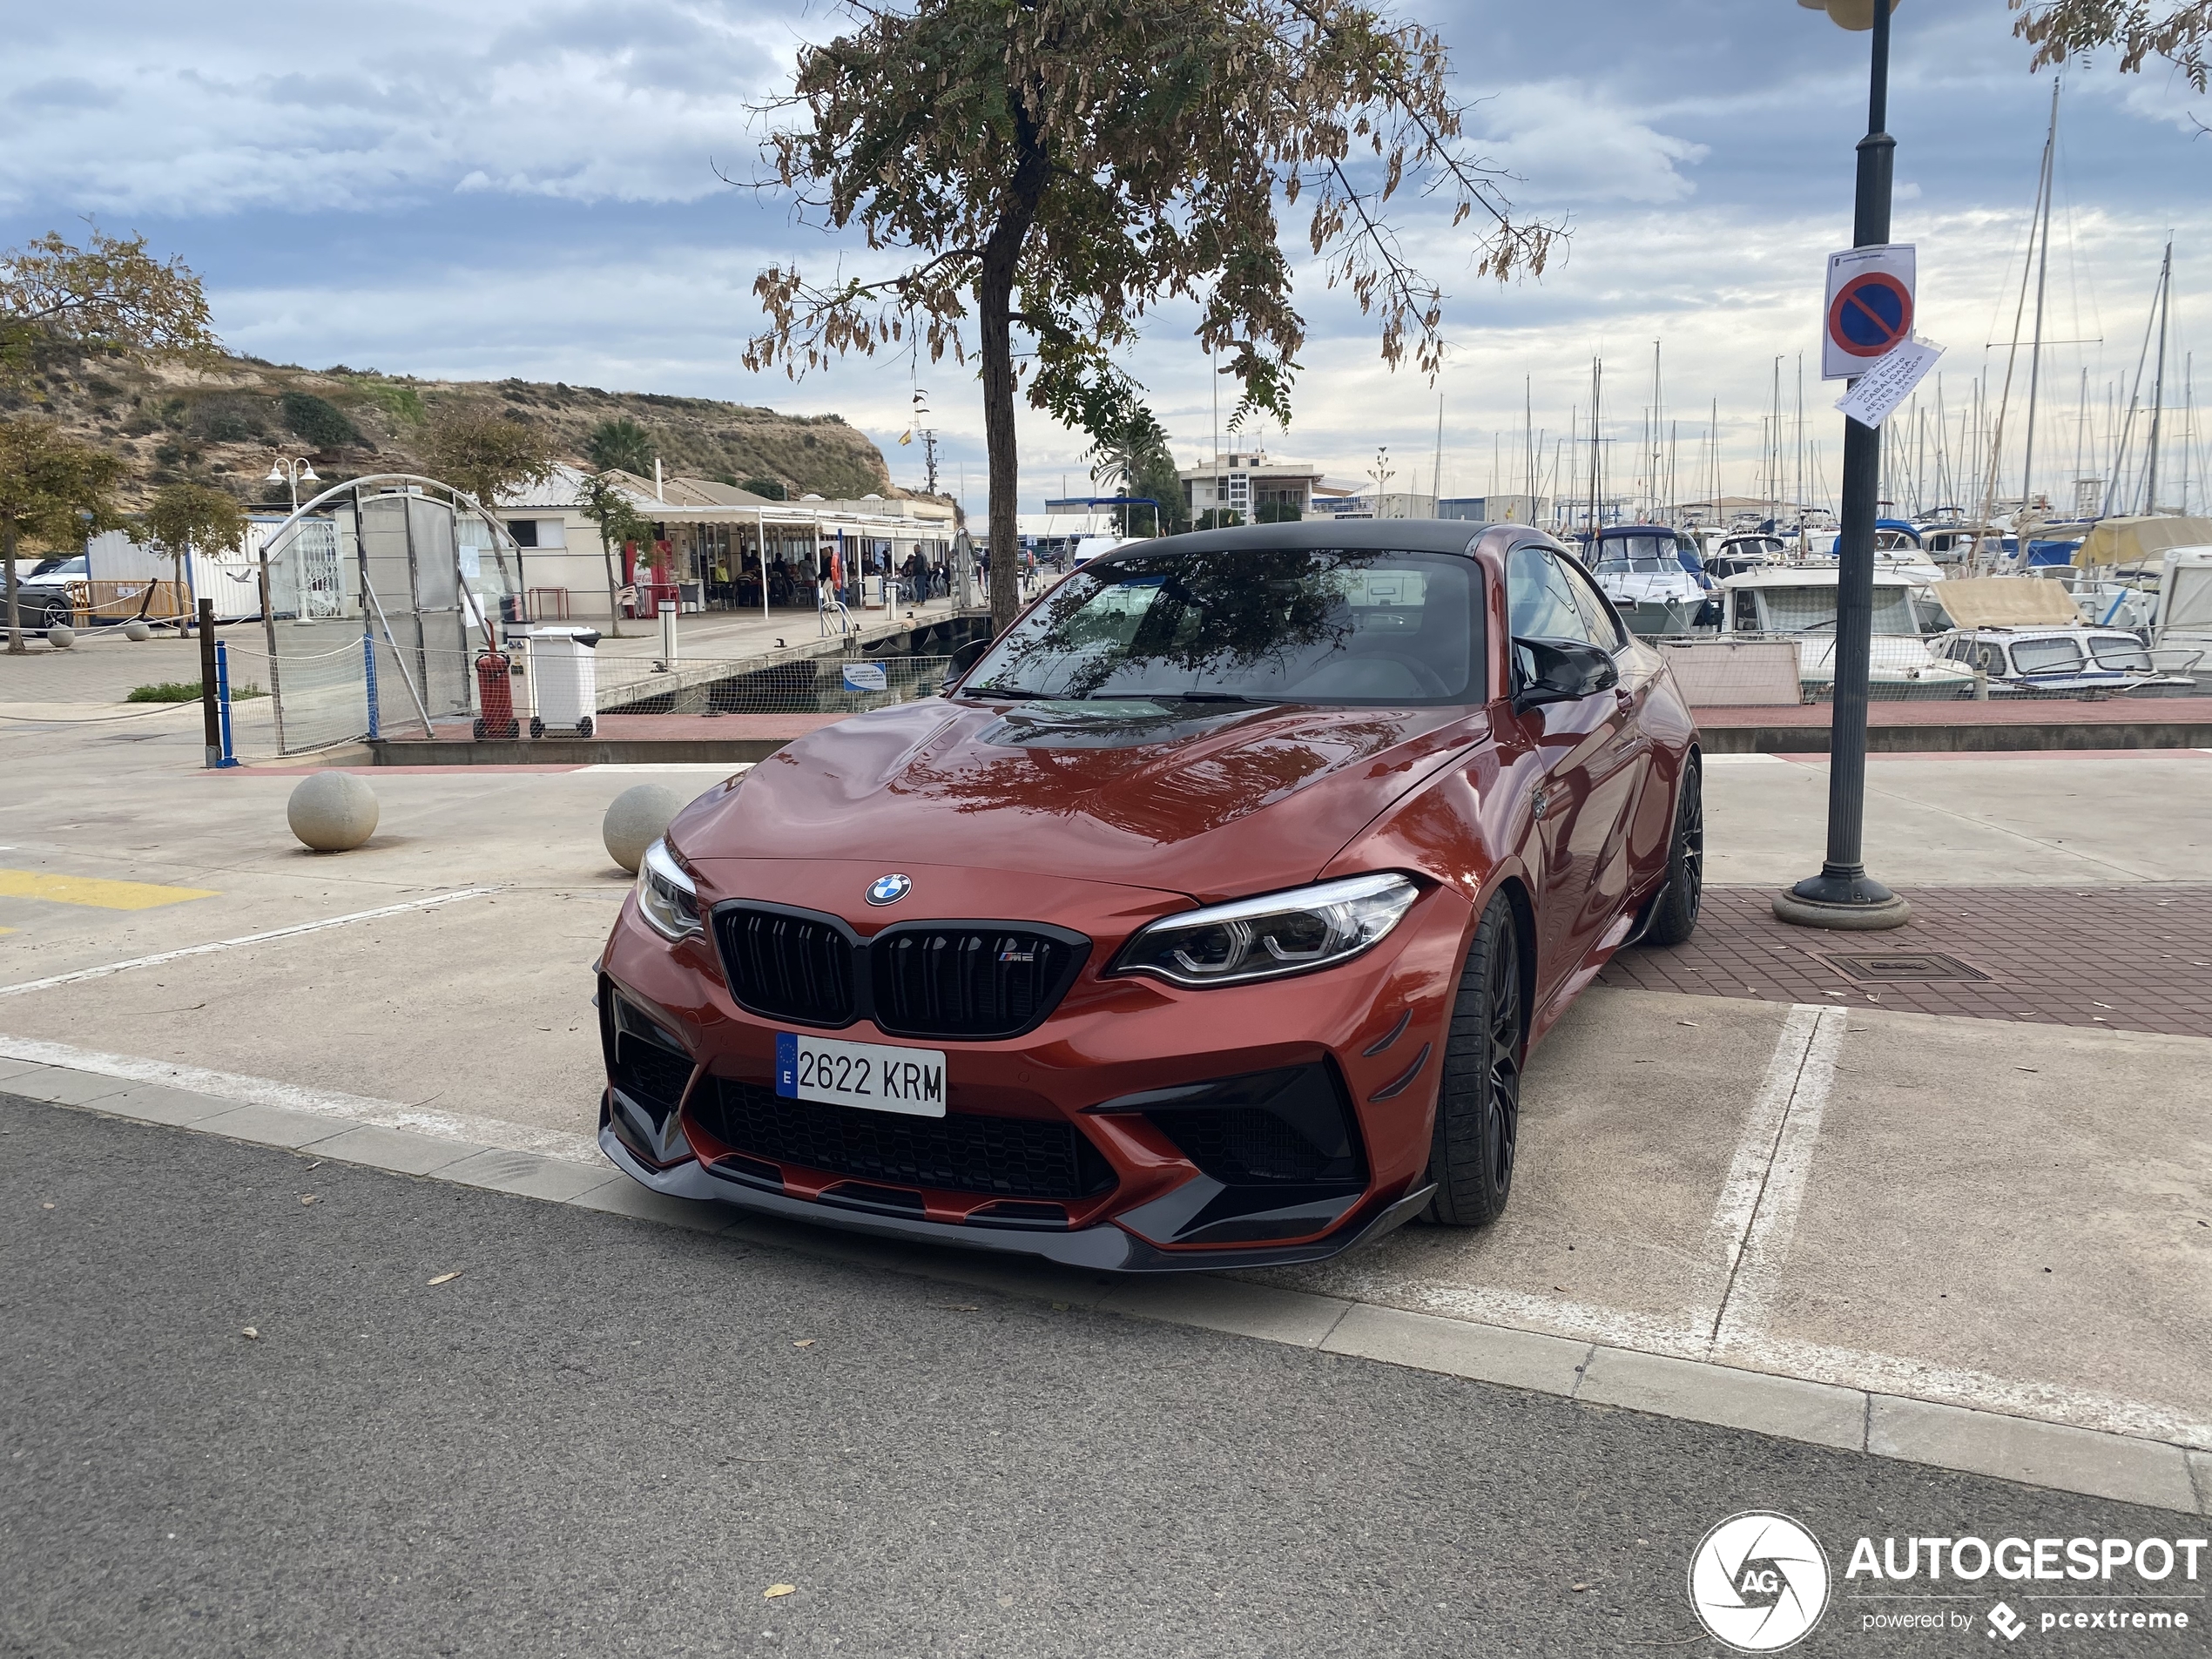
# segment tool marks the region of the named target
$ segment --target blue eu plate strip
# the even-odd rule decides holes
[[[778,1033],[776,1039],[775,1090],[780,1097],[797,1098],[797,1036],[792,1033]]]

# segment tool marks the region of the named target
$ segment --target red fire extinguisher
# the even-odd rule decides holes
[[[481,714],[473,724],[473,735],[477,738],[517,738],[521,731],[514,706],[509,658],[502,652],[487,647],[475,659]]]

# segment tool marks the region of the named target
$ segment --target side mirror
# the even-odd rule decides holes
[[[1515,638],[1513,644],[1521,671],[1521,683],[1512,700],[1515,712],[1549,704],[1573,701],[1615,687],[1620,678],[1613,656],[1601,648],[1583,642]]]
[[[973,640],[956,649],[950,657],[940,693],[949,695],[988,648],[991,642],[987,639]]]

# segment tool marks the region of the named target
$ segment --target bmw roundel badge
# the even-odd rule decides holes
[[[868,887],[866,892],[866,901],[872,906],[885,906],[896,902],[908,893],[912,885],[909,877],[902,873],[890,873],[880,877]]]

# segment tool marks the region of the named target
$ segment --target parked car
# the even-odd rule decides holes
[[[36,563],[28,576],[18,575],[17,608],[20,628],[37,631],[71,625],[86,590],[88,563],[85,555],[49,556]]]
[[[1507,1204],[1517,1164],[1520,1079],[1528,1052],[1604,961],[1629,942],[1688,938],[1702,900],[1703,832],[1697,731],[1660,657],[1631,637],[1581,564],[1531,526],[1377,520],[1240,527],[1123,546],[1056,583],[939,698],[871,711],[803,738],[684,810],[649,853],[601,957],[598,1001],[607,1076],[599,1143],[611,1161],[651,1189],[902,1238],[1022,1253],[1107,1271],[1217,1268],[1321,1259],[1423,1215],[1448,1224],[1485,1224]]]

